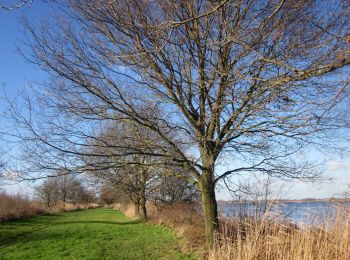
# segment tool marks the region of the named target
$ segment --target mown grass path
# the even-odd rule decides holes
[[[110,209],[99,208],[93,209],[35,217],[27,219],[0,224],[0,259],[108,259],[145,259],[149,260],[158,259],[193,259],[193,257],[181,253],[177,250],[178,242],[173,232],[163,227],[148,224],[138,220],[132,220],[128,219],[120,212]]]

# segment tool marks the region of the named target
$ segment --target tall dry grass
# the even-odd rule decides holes
[[[45,209],[38,203],[34,202],[27,198],[19,195],[10,195],[3,192],[0,195],[0,222],[3,222],[11,220],[23,218],[31,216],[39,215],[45,213]]]
[[[176,232],[180,237],[184,238],[185,242],[184,246],[190,249],[193,248],[199,248],[203,247],[205,239],[204,224],[202,216],[199,214],[194,205],[183,203],[174,203],[176,204],[165,205],[161,205],[159,208],[153,207],[153,210],[150,210],[150,221],[153,223],[167,226]]]
[[[215,247],[209,251],[208,259],[212,260],[216,259],[227,260],[225,259],[250,260],[280,259],[291,260],[299,259],[308,260],[322,260],[326,259],[339,260],[350,259],[350,216],[348,212],[343,212],[336,217],[331,226],[329,221],[325,221],[322,225],[317,227],[301,228],[291,224],[281,222],[277,219],[268,219],[258,220],[246,219],[242,221],[233,221],[224,223],[220,233],[217,235]]]
[[[45,207],[43,203],[29,199],[20,195],[11,195],[1,192],[0,195],[0,222],[4,222],[12,220],[18,219],[45,214],[57,213],[67,211],[71,211],[83,209],[94,208],[98,207],[99,205],[95,203],[82,204],[62,203],[57,203],[53,208],[49,210]]]
[[[164,225],[170,228],[183,238],[185,243],[181,244],[181,250],[185,251],[195,249],[201,252],[210,260],[264,260],[268,259],[299,260],[341,260],[350,259],[350,213],[344,209],[335,219],[326,220],[317,227],[300,227],[277,217],[273,218],[269,217],[264,217],[257,219],[247,217],[228,220],[229,219],[221,219],[219,232],[216,237],[215,247],[207,252],[205,249],[205,236],[203,224],[203,218],[193,206],[186,204],[156,205],[149,203],[147,206],[150,223]],[[133,204],[118,204],[114,207],[124,212],[129,216],[133,217]]]
[[[120,211],[124,213],[123,214],[129,218],[134,218],[138,217],[136,215],[135,206],[131,203],[114,203],[112,207],[112,208]],[[110,207],[107,205],[105,205],[105,207]]]

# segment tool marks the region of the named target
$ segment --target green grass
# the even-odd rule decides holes
[[[112,259],[145,259],[149,260],[158,259],[193,259],[193,256],[187,255],[180,253],[177,249],[179,243],[173,232],[166,228],[145,223],[139,220],[128,220],[121,212],[110,209],[99,208],[51,215],[36,217],[0,224],[0,259]]]

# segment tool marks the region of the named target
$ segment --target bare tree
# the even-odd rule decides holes
[[[119,189],[119,190],[110,185],[111,184],[107,185],[106,184],[102,186],[100,190],[100,195],[99,197],[101,202],[107,205],[108,209],[113,203],[124,203],[128,201],[128,200],[125,199],[125,196],[122,190]]]
[[[182,167],[175,166],[173,162],[165,159],[156,159],[152,154],[158,153],[163,155],[167,144],[162,144],[162,140],[156,140],[152,131],[145,127],[137,126],[133,123],[127,122],[105,126],[100,133],[100,139],[93,142],[90,149],[99,154],[99,158],[96,158],[92,161],[90,156],[87,156],[85,164],[90,167],[90,175],[94,178],[103,182],[105,186],[113,185],[113,188],[120,190],[129,197],[130,201],[135,205],[135,214],[141,218],[147,218],[146,201],[153,200],[171,203],[178,201],[185,201],[190,202],[194,199],[197,189],[186,180],[191,176],[184,171]],[[127,154],[133,150],[132,154]],[[149,152],[153,156],[148,156]],[[135,152],[137,148],[139,153]]]
[[[47,179],[44,181],[39,185],[35,187],[35,192],[38,197],[44,202],[50,213],[51,211],[53,206],[58,202],[57,193],[57,184],[55,179],[51,178],[49,179]]]
[[[260,219],[265,216],[266,212],[268,215],[273,206],[277,205],[276,199],[277,200],[283,197],[282,190],[283,186],[281,182],[278,186],[276,182],[270,175],[264,176],[254,174],[248,178],[241,180],[237,183],[231,182],[227,183],[226,184],[231,194],[233,201],[232,200],[233,209],[236,208],[236,212],[231,212],[231,210],[226,210],[228,214],[233,214],[243,220],[247,217],[253,217],[256,219]],[[224,181],[228,182],[228,180]]]
[[[1,160],[0,163],[0,185],[1,183],[1,182],[4,177],[3,178],[4,173],[5,165]]]
[[[67,173],[63,172],[58,173],[58,177],[55,178],[56,186],[56,195],[58,199],[62,202],[63,202],[63,207],[65,208],[66,203],[74,203],[72,204],[81,203],[87,203],[91,201],[93,199],[91,195],[87,190],[82,184],[82,181],[76,176],[72,174]]]
[[[42,183],[35,187],[35,191],[37,196],[44,202],[49,211],[51,211],[53,206],[57,204],[58,202],[62,202],[65,209],[66,203],[70,203],[74,204],[79,203],[91,203],[94,199],[94,195],[83,186],[82,181],[77,178],[77,176],[60,171],[56,177],[45,179]]]
[[[101,191],[100,198],[101,202],[102,202],[107,205],[108,208],[115,202],[117,198],[116,199],[115,193],[110,189],[106,189],[106,188]]]
[[[154,192],[159,184],[158,177],[161,170],[159,166],[165,165],[165,161],[159,162],[152,156],[147,155],[147,153],[153,154],[159,146],[151,136],[152,134],[147,128],[137,127],[133,124],[128,122],[123,122],[118,124],[106,125],[100,132],[100,136],[91,142],[89,147],[84,151],[89,155],[92,153],[100,155],[92,160],[90,155],[83,158],[84,164],[89,170],[90,176],[101,182],[106,186],[113,186],[114,189],[122,190],[129,198],[131,202],[135,205],[135,215],[141,218],[147,218],[146,202]],[[130,153],[130,149],[135,151]]]
[[[70,1],[64,13],[51,24],[36,30],[26,25],[30,38],[28,45],[33,52],[27,58],[49,72],[52,80],[37,91],[40,111],[31,104],[31,117],[16,116],[20,127],[28,129],[27,134],[19,133],[26,140],[36,141],[35,148],[27,144],[27,150],[46,157],[39,163],[27,158],[48,173],[60,164],[83,172],[87,169],[75,160],[81,157],[100,158],[99,154],[86,151],[94,140],[102,138],[94,130],[111,122],[126,121],[149,130],[159,142],[157,149],[148,149],[146,141],[126,148],[116,145],[110,157],[119,158],[142,154],[153,157],[155,162],[172,162],[191,174],[191,182],[197,186],[201,193],[207,240],[212,245],[214,232],[218,225],[215,185],[232,174],[258,172],[284,178],[312,178],[314,168],[306,162],[293,159],[293,155],[310,145],[331,144],[336,136],[335,131],[346,126],[347,114],[342,112],[347,100],[349,76],[346,66],[350,64],[350,48],[347,38],[350,33],[348,20],[350,9],[349,2],[340,0],[322,1],[247,0],[239,1],[169,1],[165,0],[147,1]],[[228,170],[221,171],[217,166],[221,163],[228,163]]]
[[[104,186],[109,186],[114,189],[121,191],[125,194],[134,205],[135,207],[135,215],[140,218],[147,218],[146,202],[150,197],[152,190],[152,178],[154,175],[150,172],[149,168],[143,167],[137,166],[139,167],[131,166],[114,168],[110,165],[109,169],[103,170],[93,170],[93,176],[99,180],[99,182],[104,184]]]
[[[168,204],[177,203],[184,203],[195,204],[199,201],[200,197],[199,191],[196,186],[191,183],[187,181],[188,174],[183,172],[183,169],[179,167],[175,167],[169,168],[160,170],[164,172],[162,172],[159,177],[157,188],[155,192],[152,196],[152,200],[156,202],[160,202]]]
[[[5,136],[6,138],[6,133],[2,127],[0,127],[0,183],[1,185],[3,178],[4,180],[4,175],[6,170],[5,167],[5,154],[4,147],[6,147]],[[2,111],[0,111],[0,120],[2,120],[4,116]],[[0,103],[2,100],[0,96],[0,98]]]

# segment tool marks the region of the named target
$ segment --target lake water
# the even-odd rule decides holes
[[[275,217],[276,215],[300,225],[315,225],[323,223],[325,220],[332,222],[339,211],[343,210],[350,207],[350,202],[338,202],[316,201],[312,201],[308,202],[281,202],[268,206],[267,209],[268,214]],[[265,206],[264,202],[257,205],[254,203],[238,203],[232,202],[219,206],[219,212],[223,214],[226,217],[232,217],[241,215],[252,216],[256,216],[263,213]]]

